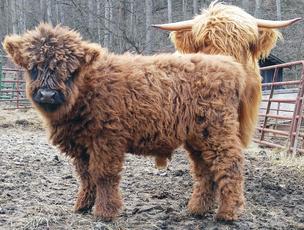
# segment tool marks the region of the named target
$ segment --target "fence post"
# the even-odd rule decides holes
[[[2,81],[3,77],[2,64],[3,57],[4,56],[0,55],[0,92],[3,87],[3,82]],[[1,99],[1,94],[0,97]]]
[[[303,106],[304,86],[304,62],[302,62],[302,66],[301,77],[300,81],[301,81],[298,94],[296,100],[294,111],[293,119],[291,124],[290,135],[290,141],[289,152],[291,152],[293,156],[296,156],[297,152],[297,147],[300,129],[301,127],[303,112]]]
[[[273,85],[271,85],[270,93],[269,96],[266,110],[264,119],[263,123],[263,127],[260,138],[260,141],[263,141],[264,139],[265,132],[264,129],[266,128],[267,124],[268,117],[271,107],[271,100],[273,96],[275,86]],[[275,68],[274,75],[273,73],[272,83],[275,82],[278,74],[278,68]]]

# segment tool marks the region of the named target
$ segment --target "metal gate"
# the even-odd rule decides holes
[[[6,58],[1,58],[1,55],[0,57],[0,103],[2,108],[9,109],[13,109],[26,108],[30,107],[30,104],[25,95],[25,82],[23,79],[23,70],[12,65],[11,66],[13,67],[3,67],[4,62],[5,64]]]
[[[259,122],[255,136],[254,141],[262,145],[279,148],[283,148],[294,155],[304,153],[304,144],[303,140],[304,136],[304,132],[302,124],[303,114],[304,75],[304,61],[298,61],[289,63],[266,67],[261,68],[261,71],[274,70],[272,81],[273,82],[261,84],[263,88],[270,88],[267,90],[263,91],[263,97],[260,109],[259,118]],[[284,77],[285,81],[277,82],[276,80],[278,75],[279,69],[284,69]]]

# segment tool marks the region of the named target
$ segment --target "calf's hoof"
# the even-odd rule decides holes
[[[235,221],[239,219],[239,215],[235,213],[231,212],[219,212],[218,214],[217,212],[215,219],[219,221],[229,221],[227,222]]]
[[[74,212],[77,213],[87,213],[91,211],[92,207],[86,206],[76,206],[75,204],[74,208]]]
[[[119,212],[115,210],[114,212],[114,210],[108,211],[104,211],[94,209],[96,210],[93,213],[93,214],[96,219],[100,219],[104,221],[111,221],[117,217],[119,213]]]
[[[105,205],[107,206],[95,205],[95,209],[93,213],[95,217],[96,218],[101,219],[105,221],[110,221],[116,218],[119,214],[119,212],[122,206],[122,202],[121,201],[117,201],[117,202],[110,204]]]
[[[188,206],[188,210],[191,214],[196,215],[203,215],[211,210],[213,206],[213,200],[207,200],[193,199],[193,198],[189,201]]]
[[[157,169],[162,170],[167,169],[167,164],[168,166],[167,159],[166,157],[156,157],[155,160],[155,164]]]
[[[239,206],[233,209],[228,209],[224,210],[220,208],[217,213],[215,219],[221,221],[234,221],[238,220],[242,213],[243,213],[244,209],[244,204],[240,204]]]
[[[74,212],[77,213],[84,213],[89,212],[92,208],[94,204],[95,200],[95,194],[91,193],[84,192],[80,192],[74,206]]]

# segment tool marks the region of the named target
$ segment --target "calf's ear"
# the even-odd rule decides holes
[[[3,45],[4,49],[9,56],[13,61],[16,64],[25,68],[27,68],[27,62],[25,57],[24,59],[23,49],[24,41],[21,36],[15,35],[9,35],[7,36],[6,36],[3,42]]]
[[[99,56],[100,56],[102,52],[104,52],[100,45],[93,43],[85,43],[83,44],[84,52],[84,61],[86,64],[90,64],[97,60]]]

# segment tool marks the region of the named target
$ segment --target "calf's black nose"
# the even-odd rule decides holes
[[[49,103],[51,104],[55,102],[54,98],[56,93],[56,91],[48,89],[39,89],[37,93],[38,99],[39,102],[42,103]]]

